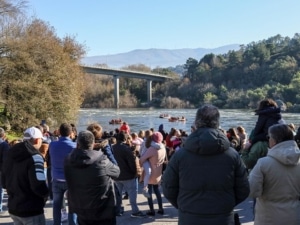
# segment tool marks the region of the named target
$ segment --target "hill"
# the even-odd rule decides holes
[[[205,48],[200,48],[192,49],[188,48],[171,50],[165,49],[144,49],[146,50],[139,49],[131,51],[130,52],[111,55],[104,55],[87,57],[83,58],[81,62],[86,65],[106,64],[110,67],[115,68],[119,68],[124,67],[130,65],[139,64],[143,64],[151,68],[160,67],[166,68],[167,67],[173,67],[185,64],[187,59],[191,57],[199,60],[205,55],[211,53],[218,54],[222,54],[226,53],[230,50],[238,50],[241,46],[238,44],[233,44],[211,49]]]

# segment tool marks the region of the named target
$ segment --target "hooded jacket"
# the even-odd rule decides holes
[[[21,217],[29,217],[39,215],[44,213],[45,200],[48,195],[48,189],[46,183],[46,178],[44,174],[44,160],[42,156],[28,141],[24,141],[15,145],[7,152],[6,159],[3,165],[2,180],[3,188],[7,189],[8,197],[8,211],[12,214]]]
[[[259,141],[267,141],[268,128],[273,125],[285,122],[282,119],[281,112],[280,108],[274,107],[268,107],[263,109],[256,111],[255,115],[258,115],[258,119],[255,126],[253,133],[253,137],[249,139],[251,139],[251,145],[255,145],[253,144]]]
[[[257,163],[251,172],[249,177],[250,187],[250,196],[256,198],[257,198],[255,209],[255,225],[280,225],[284,224],[293,225],[300,224],[300,166],[299,162],[300,156],[300,152],[295,141],[291,140],[289,141],[285,141],[277,144],[270,149],[266,157],[259,159]]]
[[[120,173],[119,177],[114,180],[118,181],[122,181],[129,180],[136,178],[137,175],[136,158],[133,153],[130,147],[123,142],[118,141],[117,144],[116,144],[112,146],[113,150],[114,156],[120,169]]]
[[[215,224],[220,224],[224,225],[233,223],[233,217],[232,212],[234,207],[248,197],[249,191],[249,184],[247,179],[246,170],[242,163],[238,153],[231,147],[227,137],[221,130],[209,128],[197,128],[187,139],[184,147],[173,155],[163,175],[163,180],[162,185],[164,195],[170,202],[174,206],[179,209],[179,224],[187,224],[191,225],[196,224],[208,225]]]
[[[65,176],[68,187],[68,200],[70,212],[75,212],[81,219],[94,220],[104,220],[113,218],[115,215],[116,198],[115,193],[113,179],[118,177],[120,172],[119,167],[111,162],[102,151],[88,150],[83,150],[75,148],[66,158],[64,164],[64,168]]]

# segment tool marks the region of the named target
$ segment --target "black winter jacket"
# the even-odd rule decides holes
[[[64,164],[64,171],[66,180],[68,187],[68,197],[69,211],[77,214],[81,219],[94,220],[99,220],[112,219],[115,215],[116,200],[113,179],[119,176],[120,171],[118,166],[114,164],[104,155],[102,151],[88,150],[74,149],[66,158]]]
[[[28,141],[24,141],[15,145],[7,151],[6,158],[3,164],[2,180],[3,188],[7,189],[8,197],[8,211],[12,214],[21,217],[29,217],[39,215],[44,213],[45,200],[48,195],[48,189],[46,183],[46,178],[44,174],[44,160],[42,156]]]
[[[137,171],[135,157],[130,147],[124,143],[120,142],[118,142],[118,143],[112,146],[113,150],[113,153],[116,160],[120,169],[120,173],[119,177],[114,180],[121,181],[128,180],[136,178],[137,174]]]
[[[238,153],[231,147],[228,139],[224,133],[220,130],[209,128],[199,128],[189,136],[185,142],[185,146],[173,155],[163,175],[163,180],[162,184],[164,196],[179,210],[179,224],[187,225],[222,225],[233,224],[233,211],[234,207],[248,197],[249,191],[249,185],[246,172]]]
[[[272,107],[268,107],[260,110],[257,110],[255,114],[258,115],[258,119],[256,123],[255,127],[253,131],[253,138],[252,136],[251,141],[252,147],[256,142],[261,141],[267,141],[268,128],[273,125],[275,124],[284,123],[280,112],[280,108]]]

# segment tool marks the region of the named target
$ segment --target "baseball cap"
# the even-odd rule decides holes
[[[23,139],[27,140],[31,139],[34,139],[43,138],[43,134],[42,133],[38,128],[34,127],[29,127],[31,128],[26,129],[23,135]]]

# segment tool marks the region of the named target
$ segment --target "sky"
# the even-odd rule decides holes
[[[300,33],[300,0],[187,0],[28,0],[28,6],[27,11],[29,16],[41,19],[49,23],[56,31],[57,36],[63,39],[66,35],[75,36],[77,42],[86,46],[87,52],[86,56],[110,55],[127,52],[138,49],[148,49],[152,48],[163,49],[204,48],[215,48],[232,44],[242,44],[246,45],[252,42],[260,41],[279,34],[284,37],[293,37],[295,33]]]

